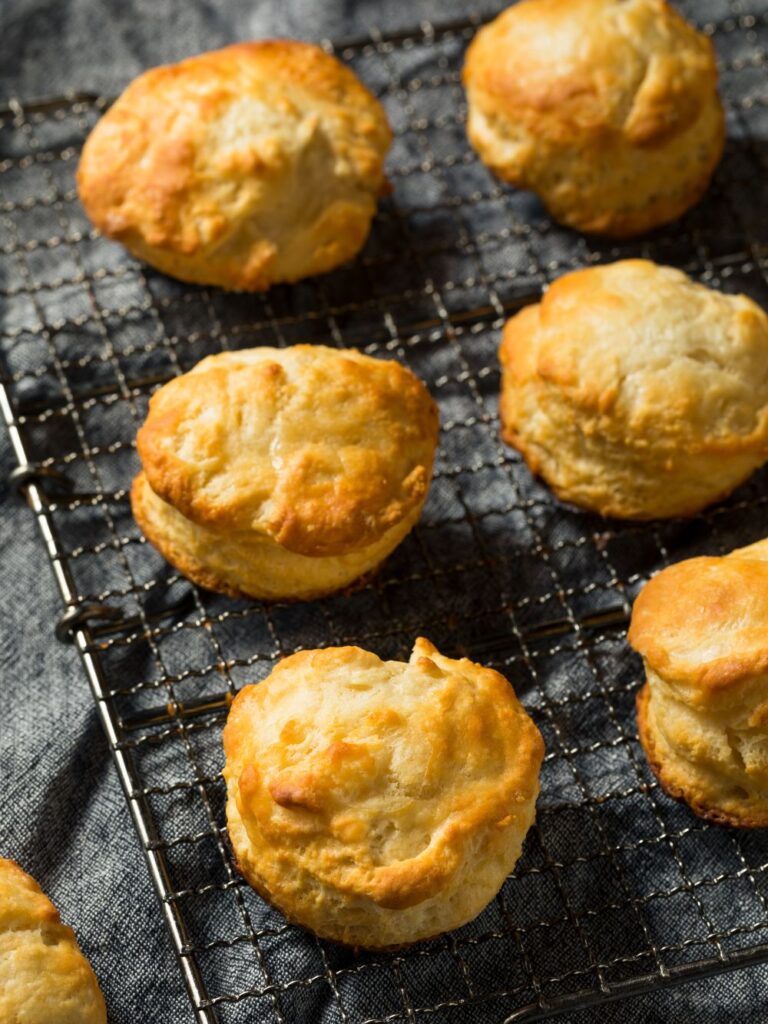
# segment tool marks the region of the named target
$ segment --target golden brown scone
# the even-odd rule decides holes
[[[62,924],[56,909],[34,880],[10,860],[0,858],[0,1020],[5,1024],[107,1024],[106,1008],[96,977],[79,948],[73,930]]]
[[[268,599],[307,599],[343,589],[376,568],[417,522],[429,487],[438,426],[437,408],[423,384],[398,362],[373,359],[356,351],[298,344],[285,350],[266,347],[213,355],[159,390],[150,401],[149,414],[136,440],[144,471],[133,481],[133,514],[148,538],[180,571],[199,584],[225,593]]]
[[[242,689],[233,703],[224,733],[228,829],[239,867],[248,882],[292,920],[326,938],[365,948],[397,947],[454,929],[475,917],[495,895],[519,858],[524,837],[534,818],[544,742],[504,676],[471,662],[444,657],[425,639],[417,639],[409,663],[385,661],[356,646],[307,651],[285,658],[262,683]]]
[[[503,439],[520,450],[532,471],[541,475],[560,498],[602,514],[634,519],[690,515],[731,492],[768,458],[768,317],[748,297],[721,294],[693,282],[683,272],[642,260],[628,260],[566,274],[551,286],[540,303],[526,308],[507,322],[500,351],[502,370],[501,414]]]
[[[536,191],[557,220],[576,229],[621,237],[635,235],[677,218],[700,199],[724,150],[724,116],[717,90],[717,68],[712,42],[684,21],[665,0],[526,0],[510,8],[478,33],[468,51],[463,77],[469,101],[468,136],[484,162],[500,177],[518,187]]]
[[[132,82],[96,126],[85,144],[77,176],[79,195],[91,220],[103,234],[120,241],[135,255],[163,271],[182,280],[251,292],[327,271],[352,258],[364,245],[384,182],[383,163],[392,137],[383,108],[348,68],[316,46],[289,39],[238,44],[147,71]]]
[[[634,606],[628,642],[643,656],[647,679],[637,699],[640,738],[650,764],[664,788],[671,796],[685,800],[696,814],[719,823],[747,827],[768,827],[768,539],[720,557],[698,557],[676,564],[660,573],[645,586]]]

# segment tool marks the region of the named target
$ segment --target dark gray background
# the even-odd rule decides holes
[[[76,654],[54,641],[52,626],[61,606],[32,516],[2,482],[0,486],[0,549],[3,573],[0,663],[3,691],[3,725],[0,734],[0,853],[15,858],[38,879],[76,930],[99,975],[113,1022],[192,1022],[192,1014],[150,886],[149,880]],[[258,2],[181,0],[4,0],[0,4],[0,97],[38,98],[71,90],[99,90],[114,94],[145,67],[241,39],[278,33],[311,39],[356,37],[376,26],[385,30],[408,27],[425,18],[440,21],[467,14],[468,6],[460,0],[385,2],[347,0]],[[754,969],[561,1019],[570,1022],[720,1022],[764,1020],[768,1016],[767,969]],[[0,477],[4,481],[13,464],[5,434],[0,437]],[[470,9],[481,14],[498,10],[497,0],[474,0]]]

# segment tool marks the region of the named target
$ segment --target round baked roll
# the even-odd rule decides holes
[[[355,646],[300,652],[281,661],[264,682],[242,689],[232,705],[224,732],[228,830],[239,868],[249,883],[291,920],[329,939],[364,948],[397,947],[443,933],[474,918],[496,894],[519,857],[524,837],[534,818],[543,750],[542,738],[503,675],[470,662],[443,657],[427,640],[417,639],[409,663],[385,661]]]
[[[0,857],[0,1019],[6,1024],[106,1024],[107,1018],[105,1004],[94,973],[78,946],[74,931],[62,924],[56,909],[34,880],[12,861]]]
[[[469,103],[468,134],[481,159],[506,182],[536,192],[558,221],[583,231],[630,237],[676,218],[701,198],[723,151],[724,115],[718,93],[715,54],[710,40],[690,26],[665,0],[523,0],[479,31],[469,48],[463,75]]]
[[[684,273],[643,260],[629,260],[570,273],[553,284],[540,303],[525,308],[506,323],[500,353],[502,366],[501,413],[503,438],[521,452],[532,471],[541,475],[561,499],[606,515],[635,519],[690,515],[731,492],[768,458],[768,317],[748,297],[721,294],[691,281]]]
[[[749,827],[768,827],[768,539],[719,557],[701,557],[683,561],[661,572],[644,587],[634,606],[628,642],[643,656],[647,680],[637,698],[639,735],[648,760],[664,789],[672,796],[686,801],[696,814],[722,824]]]
[[[392,137],[383,108],[350,70],[317,46],[291,40],[242,43],[147,71],[134,80],[100,120],[86,142],[77,175],[80,198],[92,222],[106,236],[119,240],[137,257],[181,280],[251,292],[327,271],[352,258],[364,244],[385,182],[383,164]]]
[[[298,344],[285,350],[267,347],[212,355],[159,390],[151,399],[147,420],[138,433],[137,445],[143,469],[134,482],[131,497],[135,519],[150,541],[186,576],[203,586],[232,595],[271,599],[309,599],[345,588],[376,568],[416,524],[429,488],[438,428],[437,408],[423,384],[398,362],[373,359],[356,351]]]

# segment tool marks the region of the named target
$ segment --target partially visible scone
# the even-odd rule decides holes
[[[398,362],[377,360],[355,351],[300,345],[284,349],[262,348],[223,353],[206,358],[186,374],[171,381],[151,398],[148,418],[136,437],[143,470],[135,480],[131,497],[135,517],[147,537],[180,571],[200,585],[230,594],[269,599],[309,599],[344,588],[378,567],[417,522],[429,488],[438,427],[437,408],[423,384]]]
[[[97,980],[89,964],[80,951],[73,930],[62,924],[56,909],[34,880],[10,860],[0,858],[0,1020],[5,1024],[107,1024],[106,1008]]]
[[[619,236],[632,236],[675,219],[703,196],[724,146],[724,114],[717,90],[717,68],[712,42],[683,20],[665,0],[522,0],[480,31],[469,48],[463,75],[469,102],[468,133],[482,160],[504,180],[537,193],[558,221],[580,230]]]
[[[102,233],[123,243],[132,253],[170,275],[186,281],[250,291],[328,271],[353,257],[365,242],[385,180],[382,166],[392,137],[383,108],[349,69],[319,47],[289,39],[238,44],[145,72],[132,82],[98,123],[85,144],[77,176],[79,195],[91,220]]]
[[[650,764],[669,795],[685,800],[696,814],[718,823],[748,827],[768,827],[768,539],[720,557],[699,557],[673,565],[646,584],[634,605],[629,641],[644,659],[647,680],[637,699],[640,738]]]
[[[541,475],[562,499],[606,515],[636,519],[690,515],[728,494],[768,459],[768,316],[746,296],[725,295],[693,282],[683,272],[642,260],[628,260],[566,274],[551,286],[540,303],[527,307],[507,322],[500,351],[502,367],[501,411],[503,438],[521,451],[532,471]]]
[[[503,675],[470,662],[443,657],[427,640],[418,639],[409,662],[385,662],[361,648],[346,647],[300,652],[281,661],[265,681],[241,690],[232,706],[224,733],[228,828],[239,867],[248,881],[291,920],[335,941],[367,948],[397,947],[434,936],[470,921],[494,897],[518,859],[526,833],[534,818],[543,750],[542,738]]]

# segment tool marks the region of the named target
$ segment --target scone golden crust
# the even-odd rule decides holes
[[[522,0],[479,31],[469,49],[463,74],[469,102],[468,130],[471,141],[485,163],[503,179],[519,187],[536,191],[558,221],[584,231],[629,237],[675,219],[702,197],[722,153],[725,137],[723,108],[717,92],[717,68],[712,42],[682,19],[665,0]]]
[[[134,482],[132,497],[134,515],[149,539],[187,576],[212,589],[264,598],[307,598],[342,589],[379,565],[416,523],[429,488],[438,426],[437,408],[423,384],[399,363],[370,358],[356,351],[303,345],[285,349],[263,348],[212,355],[156,393],[136,441],[144,472]]]
[[[133,254],[174,277],[233,290],[262,290],[277,282],[290,282],[329,270],[353,257],[365,242],[384,181],[383,163],[392,137],[383,108],[347,67],[315,45],[289,39],[238,44],[147,71],[131,83],[98,123],[85,144],[77,176],[79,195],[91,220],[102,233],[123,243]]]
[[[718,823],[746,827],[768,827],[768,541],[762,541],[722,557],[700,557],[681,562],[661,572],[646,585],[635,603],[628,642],[643,656],[647,679],[637,699],[639,735],[650,764],[667,793],[688,803],[696,814]]]
[[[356,646],[301,652],[282,660],[265,681],[240,691],[231,708],[224,734],[228,829],[238,863],[246,879],[289,918],[324,937],[354,946],[374,948],[397,947],[436,935],[470,921],[493,898],[518,859],[525,834],[533,821],[543,752],[543,739],[502,675],[467,661],[444,658],[427,640],[418,639],[409,662],[385,662]]]
[[[0,858],[0,1019],[7,1024],[106,1024],[107,1018],[105,1004],[93,971],[80,951],[72,929],[62,924],[55,908],[33,879],[10,860]]]
[[[570,273],[554,283],[539,304],[527,307],[506,323],[501,346],[502,380],[500,413],[504,440],[520,450],[532,471],[542,476],[560,498],[601,514],[634,519],[691,515],[732,491],[768,458],[768,316],[748,297],[721,294],[693,282],[683,272],[642,260],[629,260]]]

